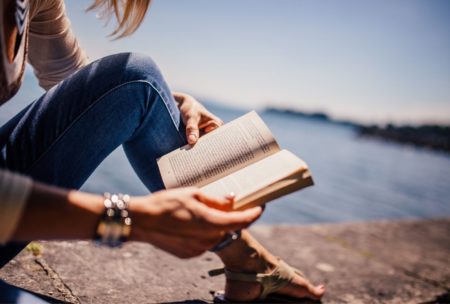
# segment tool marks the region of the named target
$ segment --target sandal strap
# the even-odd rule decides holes
[[[238,281],[251,282],[257,282],[263,284],[264,279],[266,275],[265,274],[255,273],[243,273],[233,272],[226,269],[225,270],[225,274],[227,279]]]
[[[269,294],[273,293],[286,286],[295,278],[296,272],[287,264],[283,261],[281,259],[278,265],[271,274],[259,274],[262,278],[262,282],[261,282],[263,289],[259,299],[261,300],[266,298]]]
[[[289,284],[294,278],[296,274],[303,275],[299,270],[293,268],[284,262],[281,259],[277,266],[272,272],[267,274],[261,273],[245,273],[233,272],[228,270],[224,268],[214,269],[208,272],[210,276],[216,276],[224,273],[227,279],[231,280],[249,282],[256,282],[262,284],[262,290],[261,294],[259,298],[261,300],[265,299],[270,293],[273,293]]]
[[[261,283],[261,282],[266,274],[250,273],[243,273],[233,272],[228,270],[224,268],[217,268],[219,269],[215,269],[208,271],[209,276],[215,276],[223,274],[225,274],[226,278],[232,280],[250,282],[257,282]]]
[[[208,270],[208,275],[211,277],[220,275],[225,273],[225,268],[216,268],[218,269],[213,269],[209,271]]]

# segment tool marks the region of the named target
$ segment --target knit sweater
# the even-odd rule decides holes
[[[27,7],[21,11],[26,13],[24,18],[25,26],[22,34],[12,41],[18,41],[13,58],[8,52],[8,42],[12,40],[4,31],[0,31],[0,47],[2,64],[1,75],[7,82],[10,87],[1,87],[3,91],[10,90],[14,92],[1,92],[0,96],[11,96],[21,84],[25,62],[28,61],[32,67],[41,87],[47,90],[68,76],[81,67],[87,64],[88,60],[84,52],[80,47],[72,31],[66,14],[63,0],[18,0]],[[32,186],[32,179],[0,168],[0,243],[6,243],[11,237],[15,230],[20,219]],[[8,9],[15,0],[0,0],[0,15],[5,16],[4,12]]]

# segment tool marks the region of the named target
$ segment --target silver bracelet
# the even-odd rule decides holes
[[[98,244],[105,245],[112,247],[120,247],[128,238],[131,232],[131,226],[132,222],[128,208],[130,196],[126,194],[116,194],[104,193],[104,204],[105,208],[97,226],[95,239]]]

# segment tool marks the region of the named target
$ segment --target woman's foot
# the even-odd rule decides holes
[[[250,235],[247,231],[243,231],[241,239],[234,242],[229,246],[218,252],[219,256],[225,264],[225,268],[230,271],[240,273],[271,273],[279,265],[280,260],[269,252]],[[315,286],[306,279],[297,273],[294,278],[288,285],[281,288],[275,293],[296,298],[301,298],[320,299],[326,291],[323,285]],[[238,281],[227,279],[225,289],[225,297],[230,300],[235,301],[250,301],[258,299],[262,292],[262,284],[255,282],[250,282]]]
[[[297,275],[290,284],[282,288],[275,292],[277,294],[283,295],[295,298],[299,298],[320,299],[326,291],[323,285],[315,286],[305,279],[298,275]],[[225,287],[225,297],[230,300],[235,301],[252,301],[258,299],[262,292],[262,284],[231,280],[227,279]]]

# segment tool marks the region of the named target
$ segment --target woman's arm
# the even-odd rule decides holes
[[[131,231],[130,240],[141,241],[150,243],[181,258],[196,256],[211,248],[220,241],[226,232],[247,227],[261,215],[261,207],[235,212],[229,212],[233,201],[225,198],[221,200],[205,196],[196,188],[180,188],[171,190],[163,190],[150,195],[130,198],[129,209],[133,222]],[[11,241],[30,241],[36,239],[92,239],[95,234],[97,224],[104,210],[103,197],[99,195],[85,193],[74,190],[67,190],[34,182],[24,210]]]
[[[88,64],[88,59],[84,51],[79,45],[77,40],[71,28],[70,22],[66,14],[64,0],[47,0],[43,1],[31,1],[30,13],[28,58],[39,81],[39,85],[46,90],[50,88],[73,73],[80,68]]]
[[[75,191],[71,191],[35,182],[34,182],[24,210],[18,225],[12,237],[12,241],[28,241],[38,239],[90,239],[94,237],[96,226],[104,208],[102,196]]]

